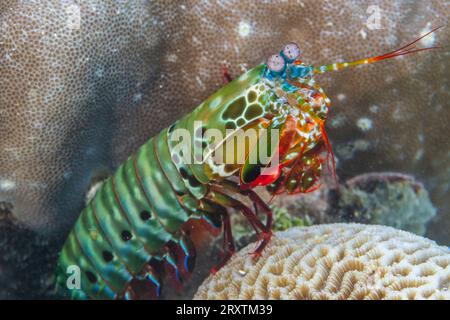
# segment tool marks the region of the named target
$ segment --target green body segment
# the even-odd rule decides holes
[[[170,181],[174,191],[177,195],[188,194],[188,190],[185,184],[176,167],[173,163],[171,157],[169,147],[166,139],[161,138],[159,139],[154,139],[154,147],[156,151],[156,155],[164,173],[167,175],[167,179]],[[165,129],[159,134],[163,137],[167,137],[167,129]]]
[[[173,238],[172,234],[162,228],[146,195],[146,191],[143,189],[141,180],[136,168],[134,156],[133,156],[119,168],[114,177],[114,188],[119,206],[130,226],[129,230],[132,234],[132,239],[136,237],[143,244],[146,251],[153,255],[161,254],[161,248],[165,243]],[[151,215],[150,219],[144,221],[141,217],[142,212],[147,212]]]
[[[79,242],[74,232],[71,232],[65,244],[59,260],[59,263],[57,269],[57,285],[62,295],[75,299],[85,295],[95,299],[113,299],[116,297],[116,293],[104,282],[92,282],[87,275],[94,269],[91,263],[84,256],[83,258]],[[68,291],[66,289],[70,280],[67,274],[69,266],[75,266],[79,268],[80,272],[80,279],[81,289],[74,288]]]
[[[215,128],[223,131],[243,127],[262,113],[258,106],[258,95],[252,90],[258,85],[264,70],[264,65],[260,65],[232,82],[213,95],[192,112],[147,142],[133,155],[128,158],[118,169],[115,174],[104,182],[81,215],[66,241],[59,260],[56,277],[58,286],[67,297],[76,298],[110,299],[123,297],[128,285],[133,278],[140,275],[150,260],[171,259],[170,255],[165,257],[166,244],[171,241],[184,248],[180,232],[181,226],[191,218],[201,216],[203,211],[199,209],[199,203],[208,191],[208,184],[212,180],[211,170],[202,165],[184,163],[173,158],[182,156],[173,150],[174,142],[169,140],[170,134],[174,129],[180,128],[188,130],[195,141],[194,121],[202,121],[209,128]],[[67,290],[68,268],[73,265],[81,269],[81,289]],[[255,114],[249,115],[249,107]]]
[[[121,260],[125,263],[132,274],[136,274],[139,273],[145,263],[150,259],[150,255],[144,246],[143,242],[139,240],[141,238],[136,231],[139,229],[135,228],[133,230],[136,236],[126,242],[122,239],[121,230],[130,230],[130,223],[123,211],[117,203],[113,193],[112,183],[108,182],[98,192],[96,196],[93,200],[93,206],[101,229],[108,238],[112,248],[121,253],[120,254]],[[116,175],[116,180],[120,176],[120,171],[118,171]],[[101,219],[99,213],[103,213],[105,212],[109,213],[101,216]]]
[[[117,256],[112,253],[112,248],[98,224],[91,205],[89,205],[81,216],[74,228],[75,237],[78,239],[81,252],[91,263],[97,273],[101,274],[104,282],[112,289],[116,292],[118,292],[132,279],[132,275],[127,271],[124,264],[119,260]],[[105,263],[105,255],[110,255],[107,257],[108,263]]]
[[[138,174],[140,174],[142,180],[143,188],[152,207],[152,211],[155,215],[164,229],[171,233],[177,232],[182,224],[187,221],[189,217],[187,212],[182,208],[175,194],[172,190],[171,184],[163,172],[160,163],[156,157],[153,140],[151,140],[139,149],[136,155],[136,163]],[[155,170],[156,167],[160,170]]]

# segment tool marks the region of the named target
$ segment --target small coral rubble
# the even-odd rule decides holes
[[[430,201],[428,194],[423,185],[410,176],[397,173],[371,173],[358,176],[347,181],[345,185],[339,190],[339,199],[336,204],[333,211],[340,217],[340,221],[356,221],[361,223],[365,223],[385,225],[412,232],[419,235],[425,235],[426,229],[426,225],[436,214],[436,209]]]

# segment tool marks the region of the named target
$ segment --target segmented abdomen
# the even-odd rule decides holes
[[[124,163],[119,168],[113,176],[105,181],[79,218],[67,240],[60,257],[57,272],[57,284],[72,298],[88,298],[111,299],[124,297],[130,282],[138,277],[143,277],[154,283],[158,292],[160,287],[158,276],[147,264],[151,261],[161,261],[173,267],[176,276],[180,276],[176,261],[181,255],[174,252],[174,248],[182,253],[185,269],[191,269],[194,256],[192,247],[180,228],[191,216],[196,214],[198,200],[189,193],[185,181],[171,160],[167,137],[167,130],[163,130],[159,135],[151,139]],[[67,268],[72,265],[78,266],[81,271],[81,290],[67,290]]]
[[[106,180],[78,219],[63,248],[56,273],[58,286],[71,298],[95,298],[104,299],[121,298],[133,293],[133,287],[137,280],[152,283],[156,293],[160,292],[159,274],[170,272],[179,282],[192,271],[195,258],[195,252],[184,223],[193,218],[201,219],[215,230],[220,230],[227,206],[233,205],[242,208],[242,204],[217,190],[210,191],[211,181],[228,177],[232,173],[212,169],[206,165],[184,161],[184,150],[177,147],[181,141],[190,151],[199,141],[203,146],[202,132],[209,127],[217,129],[224,133],[231,123],[234,128],[241,127],[254,120],[256,93],[252,91],[261,79],[265,66],[261,64],[235,80],[211,96],[190,113],[147,142],[118,169],[112,177]],[[73,265],[81,269],[81,291],[67,288],[67,279],[73,275],[67,273],[67,268]],[[235,125],[225,115],[232,113],[237,117],[248,114],[247,109],[251,118]],[[181,129],[189,133],[187,140],[168,139]],[[199,120],[208,122],[197,129],[195,124]],[[246,97],[253,93],[253,98],[247,102]]]

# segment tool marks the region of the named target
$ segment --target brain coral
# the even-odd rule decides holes
[[[254,245],[249,245],[238,253],[216,275],[210,275],[200,287],[194,299],[450,299],[450,248],[438,246],[431,240],[389,227],[354,224],[329,224],[309,227],[296,227],[283,232],[279,232],[256,263],[249,254],[254,249]]]
[[[315,64],[344,59],[348,60],[393,49],[434,26],[446,24],[450,9],[441,0],[423,1],[382,0],[346,1],[319,0],[258,2],[252,1],[141,1],[61,0],[29,1],[1,0],[0,8],[0,200],[12,205],[13,216],[35,230],[64,234],[72,225],[83,206],[85,194],[93,180],[110,172],[144,141],[194,107],[222,85],[221,66],[227,62],[234,77],[243,71],[241,67],[255,65],[287,41],[298,41],[304,52],[304,60]],[[334,104],[332,118],[338,119],[330,129],[330,136],[338,144],[362,141],[366,147],[342,166],[343,171],[356,173],[367,170],[366,161],[372,164],[371,169],[407,170],[422,173],[436,200],[444,201],[448,176],[447,150],[450,142],[443,133],[449,120],[448,56],[439,51],[341,73],[320,79]],[[369,9],[373,4],[381,10],[380,27],[368,28]],[[430,40],[428,44],[445,43],[450,29],[446,27]],[[79,28],[69,22],[76,6],[80,14]],[[372,123],[360,131],[361,123]]]

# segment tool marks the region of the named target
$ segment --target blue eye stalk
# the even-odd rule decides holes
[[[314,67],[305,65],[298,60],[301,54],[301,51],[299,47],[296,43],[290,42],[283,47],[279,54],[272,55],[266,61],[267,69],[264,76],[270,81],[274,81],[278,79],[283,82],[282,87],[286,92],[292,92],[298,89],[294,85],[289,84],[287,80],[294,80],[300,78],[304,78],[311,77],[314,73]]]

